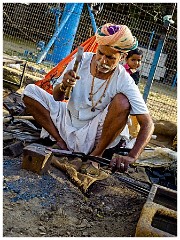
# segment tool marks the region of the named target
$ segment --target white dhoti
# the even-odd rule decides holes
[[[67,103],[54,100],[53,96],[34,84],[29,84],[25,89],[22,95],[22,99],[24,95],[25,95],[37,101],[41,104],[50,112],[50,116],[54,124],[58,130],[61,137],[66,143],[69,150],[71,151],[82,152],[86,154],[90,153],[94,147],[97,143],[101,135],[102,129],[103,124],[107,113],[107,108],[102,112],[101,112],[91,120],[85,121],[80,120],[72,118],[68,109],[67,108]],[[129,133],[127,125],[119,136],[106,148],[114,147],[120,140],[123,136],[127,140],[129,137]],[[41,138],[44,138],[50,136],[51,139],[54,140],[45,129],[42,128],[41,134]],[[82,127],[77,127],[78,123]]]

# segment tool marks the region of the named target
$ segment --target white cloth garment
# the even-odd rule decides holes
[[[26,95],[40,102],[46,109],[50,111],[50,115],[61,136],[66,143],[69,150],[73,151],[82,152],[86,154],[90,153],[100,137],[104,120],[107,113],[107,109],[110,102],[117,93],[122,93],[127,96],[131,105],[130,114],[143,114],[148,113],[148,110],[140,92],[134,81],[126,71],[123,66],[119,65],[114,72],[112,76],[104,97],[102,99],[102,103],[98,103],[95,112],[91,112],[92,102],[88,99],[91,88],[92,80],[92,76],[90,72],[90,64],[92,59],[93,53],[84,53],[83,58],[78,73],[80,77],[72,91],[70,100],[69,100],[68,104],[64,102],[55,101],[52,95],[49,94],[44,90],[33,84],[29,84],[25,89],[22,96]],[[128,140],[129,136],[128,126],[126,126],[119,136],[106,148],[114,147],[119,142],[122,137]],[[104,80],[96,78],[94,80],[94,92],[101,86]],[[98,101],[104,90],[104,85],[94,96],[94,102]],[[66,71],[73,68],[75,59],[68,64]],[[43,138],[49,135],[45,129],[42,129],[41,136]],[[58,78],[56,84],[62,82],[63,74]]]

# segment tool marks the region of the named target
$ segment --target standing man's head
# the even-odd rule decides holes
[[[106,73],[111,71],[115,69],[118,63],[123,60],[126,55],[127,52],[136,48],[137,48],[138,44],[137,40],[136,39],[132,34],[130,30],[127,26],[123,25],[117,25],[109,23],[108,23],[98,28],[98,29],[96,33],[96,40],[98,44],[98,48],[96,56],[97,67],[100,72]]]
[[[138,48],[137,48],[134,50],[129,51],[127,55],[125,61],[126,59],[126,62],[130,68],[131,69],[137,69],[141,66],[141,62],[143,57],[143,51]]]

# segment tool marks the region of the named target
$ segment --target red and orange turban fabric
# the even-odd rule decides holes
[[[100,45],[104,45],[112,47],[121,52],[128,52],[128,51],[136,49],[138,45],[138,41],[137,41],[136,37],[133,36],[129,28],[125,25],[117,25],[109,23],[106,24],[98,28],[96,34],[96,40],[99,46]]]

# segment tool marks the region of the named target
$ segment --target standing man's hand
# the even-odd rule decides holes
[[[119,155],[115,153],[116,154],[113,154],[110,164],[110,168],[111,167],[113,172],[117,171],[122,172],[126,172],[128,169],[129,165],[134,163],[136,159],[128,156],[125,156]]]

